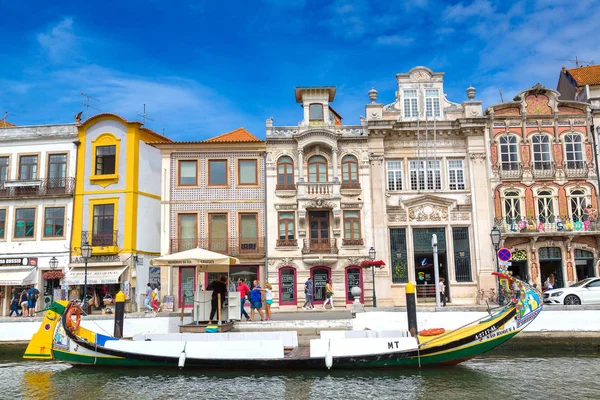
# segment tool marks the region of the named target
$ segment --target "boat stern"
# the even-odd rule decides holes
[[[44,318],[39,329],[32,337],[24,354],[23,358],[28,359],[52,359],[52,349],[54,332],[62,314],[64,313],[67,307],[68,303],[67,301],[56,301],[46,310]]]

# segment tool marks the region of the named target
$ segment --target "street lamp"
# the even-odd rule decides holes
[[[498,253],[500,246],[501,233],[497,226],[494,226],[490,232],[490,236],[496,255],[496,262],[497,272],[500,272]],[[500,278],[498,278],[498,302],[499,306],[504,306],[504,297],[501,289],[500,282]]]
[[[58,266],[58,262],[57,258],[53,256],[50,260],[49,262],[49,266],[51,271],[55,271],[56,270]],[[53,301],[54,278],[54,276],[51,280],[51,295]]]
[[[92,246],[90,245],[89,244],[87,240],[86,241],[81,247],[81,253],[84,260],[84,285],[83,308],[85,313],[87,313],[86,301],[87,291],[87,266],[88,260],[92,255]]]
[[[374,247],[371,247],[369,251],[369,258],[371,262],[372,272],[373,292],[373,307],[376,308],[376,297],[375,278],[375,274],[374,269],[375,271],[375,266],[373,263],[374,259],[375,261],[376,253]]]

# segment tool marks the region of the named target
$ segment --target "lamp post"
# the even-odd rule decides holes
[[[87,266],[88,260],[92,255],[92,246],[90,245],[89,244],[87,240],[86,241],[81,247],[81,253],[84,260],[84,287],[83,306],[84,312],[87,313],[86,301],[87,291]]]
[[[500,272],[498,253],[500,246],[501,232],[495,225],[490,232],[490,237],[495,251],[497,272]],[[504,306],[504,297],[501,288],[500,284],[500,280],[498,277],[498,302],[499,306]]]
[[[51,271],[55,271],[56,270],[58,266],[58,262],[57,258],[53,256],[50,260],[49,262],[49,266]],[[51,295],[53,301],[54,278],[52,278],[51,283]]]
[[[373,291],[373,307],[376,308],[376,297],[375,276],[375,266],[373,263],[374,259],[375,261],[376,253],[374,247],[371,247],[369,251],[369,258],[371,262],[372,273]]]

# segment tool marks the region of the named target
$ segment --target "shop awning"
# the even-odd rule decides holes
[[[33,267],[34,268],[0,268],[0,286],[21,286],[35,284],[37,281],[37,268]]]
[[[119,267],[110,267],[101,268],[95,267],[87,269],[87,284],[114,284],[119,283],[119,278],[128,266],[121,266]],[[85,282],[85,268],[73,268],[65,274],[64,278],[61,281],[62,285],[83,285]]]

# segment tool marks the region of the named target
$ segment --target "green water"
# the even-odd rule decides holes
[[[438,400],[453,399],[600,399],[600,355],[595,347],[563,350],[559,345],[545,346],[533,346],[525,351],[507,347],[497,349],[484,356],[453,367],[417,370],[329,371],[307,372],[214,372],[149,369],[98,369],[87,367],[74,367],[59,363],[21,360],[24,345],[10,346],[0,345],[0,399],[252,399],[434,399]]]

